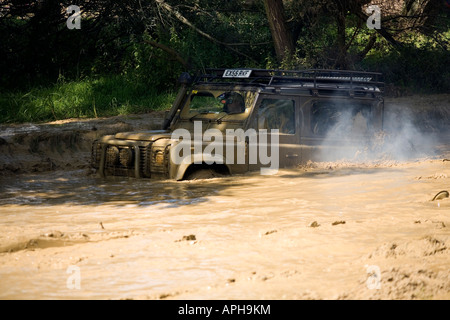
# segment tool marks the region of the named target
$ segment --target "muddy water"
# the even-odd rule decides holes
[[[430,201],[437,192],[450,189],[450,161],[435,160],[390,164],[386,166],[368,165],[323,164],[292,170],[281,170],[275,177],[252,174],[227,178],[181,182],[141,180],[118,178],[99,179],[80,171],[50,173],[1,178],[0,213],[0,299],[120,299],[124,298],[151,299],[218,299],[387,298],[449,298],[450,286],[449,266],[450,222],[450,202],[448,198]],[[368,267],[372,265],[379,267],[381,289],[368,289]]]

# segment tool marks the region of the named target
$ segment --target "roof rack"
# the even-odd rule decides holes
[[[196,75],[195,82],[205,84],[226,84],[247,85],[251,84],[264,86],[290,88],[301,88],[310,89],[315,91],[320,90],[345,91],[352,93],[383,92],[385,83],[380,81],[381,73],[357,71],[317,69],[299,70],[252,69],[235,69],[213,68],[211,69],[205,69],[205,73]]]

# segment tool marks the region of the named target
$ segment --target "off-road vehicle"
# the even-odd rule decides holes
[[[194,76],[184,73],[179,78],[181,87],[171,109],[167,113],[161,130],[137,132],[124,132],[102,137],[94,142],[92,148],[92,165],[101,176],[110,175],[130,176],[138,178],[187,179],[204,169],[221,174],[234,174],[269,167],[267,159],[252,157],[252,141],[257,143],[260,148],[267,148],[267,155],[277,156],[277,165],[281,168],[293,166],[328,155],[332,156],[335,151],[345,147],[342,141],[363,140],[382,130],[384,105],[383,94],[384,85],[380,80],[381,74],[364,72],[324,70],[304,70],[300,71],[245,69],[208,69]],[[211,145],[220,133],[224,136],[218,141],[225,145],[211,151]],[[203,139],[206,132],[213,132],[214,138]],[[268,132],[277,133],[276,138],[267,136]],[[277,142],[277,149],[270,149],[272,143]],[[174,153],[178,158],[182,161],[174,161]],[[198,143],[199,135],[203,138]],[[251,137],[256,132],[256,138]]]

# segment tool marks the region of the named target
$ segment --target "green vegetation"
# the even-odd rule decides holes
[[[0,3],[0,122],[45,121],[75,117],[100,117],[131,113],[139,113],[169,108],[177,90],[177,78],[183,70],[195,73],[207,67],[298,69],[313,68],[363,70],[383,72],[387,86],[395,91],[422,93],[450,92],[450,56],[448,52],[450,41],[450,0],[398,0],[390,2],[380,2],[382,13],[382,30],[370,30],[366,24],[368,16],[365,10],[370,0],[189,0],[93,1],[71,0],[63,1],[51,0],[31,1],[9,0]],[[66,23],[69,15],[65,11],[69,5],[79,5],[82,11],[81,29],[68,30]]]
[[[0,103],[2,110],[0,117],[0,122],[34,122],[75,118],[110,116],[137,113],[144,113],[150,110],[164,110],[170,108],[171,104],[175,97],[170,91],[159,93],[138,82],[130,82],[124,77],[118,75],[93,79],[88,78],[81,80],[68,82],[61,80],[54,85],[45,87],[34,87],[26,91],[5,91],[0,96]]]

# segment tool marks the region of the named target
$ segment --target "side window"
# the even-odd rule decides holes
[[[317,101],[312,105],[311,114],[311,129],[313,134],[320,135],[325,135],[329,133],[332,133],[336,135],[342,135],[355,133],[359,133],[363,134],[367,132],[372,117],[371,114],[371,104],[363,104],[344,102],[321,101]]]
[[[334,103],[330,102],[315,102],[312,107],[311,114],[312,118],[311,119],[311,128],[313,133],[317,135],[324,135],[335,127],[338,122],[340,115],[340,111]]]
[[[258,110],[258,129],[278,129],[280,133],[291,134],[295,134],[295,105],[293,100],[271,99],[263,99],[260,106]]]

